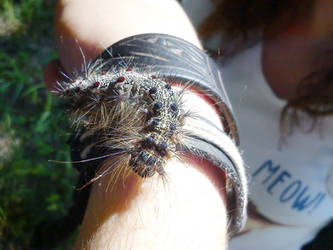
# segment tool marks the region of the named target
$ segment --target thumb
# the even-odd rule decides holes
[[[51,91],[52,91],[56,90],[57,84],[57,82],[64,81],[65,79],[65,77],[60,73],[65,71],[63,69],[59,60],[54,60],[50,62],[44,67],[44,74],[43,76],[44,82],[47,88]]]

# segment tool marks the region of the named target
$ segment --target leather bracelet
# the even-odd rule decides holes
[[[246,218],[247,192],[246,180],[241,158],[237,148],[239,141],[236,125],[231,111],[231,107],[224,90],[220,71],[216,68],[215,63],[201,50],[185,40],[165,34],[143,34],[127,38],[116,43],[105,50],[94,62],[99,62],[98,73],[109,72],[116,69],[116,73],[106,79],[110,82],[105,85],[97,80],[93,83],[89,82],[89,86],[84,85],[84,90],[80,89],[77,84],[69,85],[59,84],[59,93],[65,97],[80,98],[82,90],[94,94],[91,89],[110,88],[110,84],[114,84],[112,91],[124,91],[123,87],[117,86],[119,82],[125,82],[130,89],[139,92],[143,92],[142,96],[150,95],[149,99],[153,100],[144,107],[153,105],[150,112],[155,112],[154,108],[160,108],[166,105],[171,108],[170,112],[165,109],[167,120],[177,116],[171,114],[178,112],[178,106],[173,106],[174,94],[169,84],[175,83],[186,86],[190,83],[192,88],[199,92],[213,104],[219,115],[223,127],[223,131],[203,117],[187,118],[183,127],[187,135],[177,145],[177,150],[188,151],[206,159],[226,172],[228,186],[227,191],[227,207],[231,224],[229,228],[229,234],[232,235],[240,231],[244,225]],[[94,135],[86,131],[81,132],[79,128],[71,143],[72,147],[72,161],[78,161],[101,154],[93,145],[95,140]],[[133,170],[143,177],[149,176],[153,174],[150,170],[145,172],[135,167],[137,162],[141,161],[147,165],[155,165],[155,158],[141,150],[135,152],[131,148]],[[74,164],[81,173],[79,186],[92,179],[97,171],[91,165],[97,165],[95,160],[92,164],[88,162],[81,164]],[[161,143],[155,145],[154,142],[145,140],[139,146],[150,148],[147,143],[154,144],[154,153],[162,155]],[[159,102],[150,97],[158,91],[164,92],[156,98]],[[140,72],[144,75],[148,70],[150,75],[141,77]],[[154,120],[150,118],[148,122],[150,127]],[[152,76],[156,80],[152,81],[146,79]],[[166,121],[167,126],[171,128],[172,123]],[[132,83],[134,79],[139,79],[137,83]],[[147,116],[155,118],[153,113]],[[159,85],[167,83],[163,88]],[[149,83],[149,89],[144,85]],[[161,100],[167,96],[167,101]],[[165,127],[159,128],[164,131]],[[134,73],[130,72],[134,68]]]
[[[100,56],[103,61],[107,61],[106,68],[116,64],[123,65],[125,60],[128,59],[127,67],[145,68],[149,67],[152,74],[164,79],[168,82],[173,82],[186,84],[190,82],[196,90],[201,91],[204,95],[212,100],[218,112],[225,131],[235,142],[238,146],[239,141],[236,123],[231,112],[231,105],[224,89],[221,73],[217,68],[213,60],[204,52],[192,44],[180,38],[164,34],[157,34],[142,34],[126,38],[108,47]]]

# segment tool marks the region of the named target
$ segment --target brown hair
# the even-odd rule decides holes
[[[312,125],[307,124],[309,133],[311,131],[320,117],[328,116],[333,114],[333,66],[331,62],[332,68],[326,68],[312,73],[304,77],[298,84],[298,97],[288,102],[281,112],[280,128],[283,136],[284,135],[291,133],[294,127],[302,127],[302,122],[305,122],[304,117],[309,117]]]
[[[227,41],[233,41],[234,44],[231,50],[222,51],[222,57],[229,57],[258,41],[261,37],[263,31],[265,28],[265,33],[272,32],[283,25],[287,25],[289,20],[297,11],[301,11],[305,8],[312,8],[314,0],[251,0],[212,0],[213,4],[215,8],[207,18],[200,25],[198,31],[203,38],[208,38],[218,31],[222,31]],[[288,102],[281,112],[281,118],[280,123],[282,135],[292,132],[294,127],[302,127],[303,122],[309,122],[304,116],[311,118],[310,132],[320,117],[328,116],[333,114],[333,56],[328,59],[324,59],[325,63],[329,65],[304,77],[298,84],[298,97]],[[276,23],[281,25],[277,27]]]
[[[199,34],[204,37],[208,37],[217,31],[222,31],[229,36],[233,37],[241,35],[246,37],[250,35],[253,36],[251,33],[261,30],[263,28],[268,26],[281,17],[286,13],[299,7],[302,1],[296,0],[269,0],[271,1],[263,0],[211,0],[213,4],[214,8],[210,15],[202,22],[198,30]]]

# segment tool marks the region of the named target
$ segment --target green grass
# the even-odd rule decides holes
[[[30,244],[34,230],[40,223],[65,215],[71,203],[72,192],[75,184],[76,174],[70,164],[56,164],[47,161],[51,159],[70,161],[69,147],[66,143],[69,137],[70,128],[61,103],[47,91],[43,84],[42,75],[43,66],[51,60],[56,58],[56,53],[53,41],[53,29],[52,20],[54,1],[36,0],[0,0],[0,7],[0,249],[31,249]]]

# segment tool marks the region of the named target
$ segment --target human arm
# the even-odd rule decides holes
[[[133,174],[128,179],[117,182],[112,190],[106,191],[107,176],[93,184],[89,202],[85,217],[75,248],[79,249],[100,248],[129,249],[133,248],[138,249],[224,249],[226,245],[227,233],[227,224],[225,204],[224,175],[210,163],[198,160],[187,163],[176,159],[167,163],[165,167],[168,177],[167,183],[163,183],[160,177],[156,175],[146,180],[141,184],[140,178]],[[163,4],[157,1],[140,1],[140,6],[136,6],[137,1],[128,1],[131,7],[136,10],[133,14],[127,12],[128,8],[127,2],[103,1],[78,1],[60,1],[57,9],[56,20],[57,33],[56,38],[61,63],[55,62],[46,68],[45,80],[51,90],[55,79],[59,77],[58,71],[61,64],[66,74],[81,67],[83,60],[79,47],[80,46],[87,61],[91,60],[108,46],[125,37],[141,33],[154,32],[174,35],[200,46],[192,27],[175,1],[163,1]],[[197,106],[206,117],[220,127],[219,117],[212,107],[202,99],[196,97]],[[145,8],[139,11],[141,6],[149,6],[149,13],[154,13],[150,19],[148,14],[142,18],[138,18],[135,14],[147,12]],[[162,11],[166,7],[160,8],[167,3],[171,4],[168,12]]]

